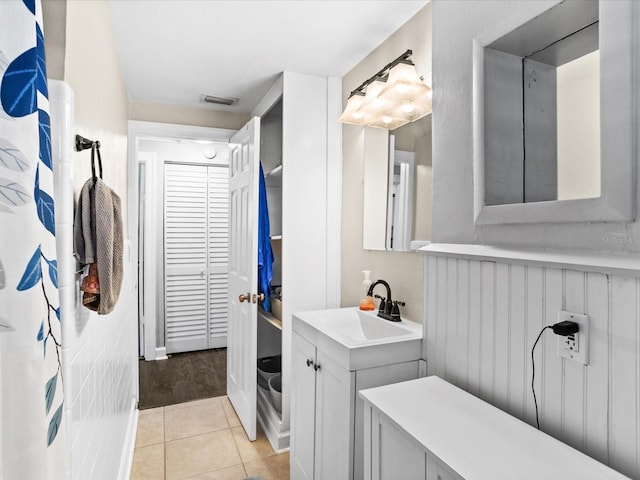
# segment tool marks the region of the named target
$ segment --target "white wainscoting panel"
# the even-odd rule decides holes
[[[535,426],[535,411],[531,388],[532,369],[531,348],[542,326],[556,324],[558,309],[590,315],[589,366],[558,357],[556,353],[556,336],[547,329],[535,351],[535,384],[542,430],[634,479],[640,479],[640,278],[611,274],[573,270],[556,267],[427,255],[425,268],[426,290],[426,321],[424,351],[429,375],[435,374]]]

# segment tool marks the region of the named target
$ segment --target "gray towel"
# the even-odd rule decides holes
[[[74,245],[75,256],[82,265],[97,263],[100,288],[99,303],[95,309],[100,315],[110,313],[114,308],[119,296],[123,277],[123,230],[120,197],[100,179],[96,179],[95,186],[92,177],[82,187],[74,222]]]

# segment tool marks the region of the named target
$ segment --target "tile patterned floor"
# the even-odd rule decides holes
[[[140,411],[136,443],[131,480],[239,480],[247,477],[260,475],[266,480],[289,480],[289,453],[276,454],[259,427],[257,441],[249,442],[227,396],[212,398]]]

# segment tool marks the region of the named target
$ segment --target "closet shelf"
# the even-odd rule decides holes
[[[272,178],[281,177],[282,175],[282,168],[283,168],[282,164],[280,164],[264,174],[265,178]]]
[[[269,323],[279,330],[282,330],[282,321],[274,316],[270,313],[265,311],[261,308],[259,308],[258,311],[258,317]]]

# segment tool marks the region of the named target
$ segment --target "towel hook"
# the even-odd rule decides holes
[[[76,151],[80,152],[81,151],[92,148],[95,145],[99,150],[100,146],[100,141],[93,141],[79,135],[76,135],[75,140]]]

